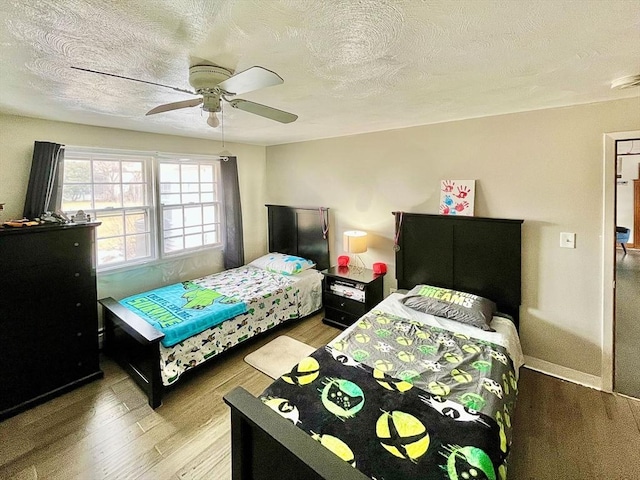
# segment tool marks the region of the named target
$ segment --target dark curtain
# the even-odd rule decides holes
[[[237,165],[237,160],[235,156],[229,156],[222,160],[221,165],[221,172],[224,197],[225,220],[226,226],[225,230],[226,236],[224,255],[224,269],[235,268],[244,264],[244,256],[242,216]]]
[[[41,216],[46,211],[55,211],[55,197],[56,197],[58,170],[64,156],[63,152],[62,145],[54,143],[35,141],[31,169],[23,213],[23,217],[31,219]]]

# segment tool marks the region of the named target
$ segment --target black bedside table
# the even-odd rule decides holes
[[[378,275],[368,269],[357,269],[335,266],[321,272],[325,275],[323,291],[323,303],[325,311],[323,323],[343,329],[349,326],[383,300],[383,280],[384,274]]]

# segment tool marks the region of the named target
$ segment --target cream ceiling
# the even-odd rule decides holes
[[[483,116],[639,96],[639,89],[612,90],[609,85],[614,78],[640,73],[640,0],[406,0],[34,0],[10,1],[0,1],[0,111],[25,116],[150,132],[219,139],[222,131],[206,125],[206,115],[198,107],[145,117],[146,111],[160,104],[194,98],[168,89],[72,70],[70,66],[99,70],[188,89],[188,67],[202,58],[238,72],[256,64],[277,72],[286,83],[238,96],[300,115],[296,123],[282,124],[229,108],[224,113],[225,141],[270,145]]]

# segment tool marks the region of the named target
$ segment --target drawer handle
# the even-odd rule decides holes
[[[79,277],[80,275],[79,271],[78,273],[77,271],[75,274],[74,272],[74,277]]]
[[[80,361],[76,363],[78,364],[77,365],[78,367],[82,367],[83,363],[84,362]]]
[[[78,302],[77,304],[76,302],[76,307],[81,307],[82,305],[82,304]]]
[[[343,307],[347,304],[344,302],[343,302],[339,304],[341,305],[339,306]]]
[[[79,242],[74,242],[74,247],[78,247],[79,246]]]
[[[82,332],[77,332],[77,337],[81,337],[82,336]]]

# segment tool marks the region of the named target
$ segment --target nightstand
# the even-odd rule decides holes
[[[383,275],[378,275],[368,269],[357,269],[334,266],[322,272],[325,277],[323,291],[323,303],[325,310],[323,322],[330,325],[343,329],[349,326],[383,300]]]

